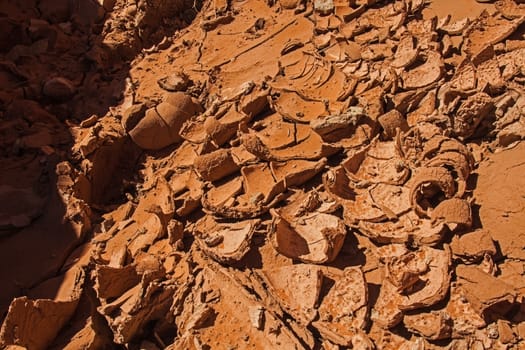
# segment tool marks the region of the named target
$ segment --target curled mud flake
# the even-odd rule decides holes
[[[414,44],[414,38],[410,35],[404,35],[400,40],[397,47],[393,60],[390,65],[395,68],[405,68],[415,63],[418,57],[419,53],[419,49]]]
[[[423,336],[424,338],[432,340],[449,339],[452,333],[453,319],[444,311],[434,311],[427,313],[416,314],[410,315],[404,315],[403,322],[406,328],[413,333]]]
[[[211,211],[216,210],[213,208],[227,207],[233,205],[235,200],[235,197],[242,192],[243,184],[242,177],[239,176],[229,181],[212,188],[205,192],[202,198],[203,207]]]
[[[484,318],[496,317],[505,315],[511,308],[516,297],[516,291],[514,287],[504,282],[501,278],[495,277],[481,270],[476,266],[458,265],[456,268],[457,284],[465,293],[466,300],[470,303],[477,314]]]
[[[196,172],[204,181],[216,181],[224,177],[234,173],[239,170],[239,168],[233,159],[230,151],[226,149],[219,149],[219,150],[199,156],[195,161],[194,166]]]
[[[321,200],[316,192],[303,193],[299,192],[288,199],[290,204],[272,212],[273,219],[271,229],[273,245],[278,252],[288,257],[306,262],[319,264],[332,261],[337,257],[346,236],[346,227],[341,219],[334,215],[321,212],[323,206]]]
[[[238,126],[238,123],[224,123],[217,119],[213,117],[208,117],[204,122],[204,129],[206,132],[206,139],[211,140],[214,145],[220,147],[232,138],[236,134]]]
[[[118,344],[123,344],[127,343],[143,331],[143,327],[149,322],[158,320],[166,315],[173,300],[174,286],[157,281],[151,281],[152,278],[159,278],[158,274],[145,274],[139,284],[130,289],[112,302],[98,307],[98,311],[105,317],[114,335],[114,342]]]
[[[429,167],[441,167],[451,169],[453,168],[456,185],[457,190],[455,196],[462,197],[466,189],[466,182],[470,174],[471,166],[468,158],[469,157],[457,152],[443,152],[434,157],[424,164],[424,166]]]
[[[305,99],[295,92],[289,92],[281,91],[279,97],[275,100],[272,101],[273,108],[286,119],[298,122],[307,123],[321,115],[326,114],[326,107],[324,103],[320,101],[305,100]]]
[[[318,302],[323,280],[323,275],[319,266],[307,264],[298,264],[278,268],[270,270],[262,270],[261,274],[268,288],[281,306],[302,324],[306,325],[310,324],[317,315],[317,310]]]
[[[388,278],[384,280],[378,299],[371,314],[372,320],[382,327],[389,328],[394,326],[402,320],[403,312],[431,306],[443,299],[448,292],[450,281],[450,269],[451,258],[449,249],[440,250],[422,246],[418,251],[408,253],[402,256],[393,258],[387,265],[388,273]]]
[[[73,270],[74,274],[73,284],[68,286],[69,290],[63,291],[53,299],[30,299],[26,296],[19,297],[12,300],[0,330],[0,346],[5,347],[12,345],[18,345],[28,349],[45,349],[49,347],[59,332],[67,323],[73,315],[79,302],[80,297],[82,293],[85,276],[83,270]]]
[[[449,35],[461,35],[468,27],[470,23],[470,19],[467,17],[464,18],[459,20],[451,23],[448,23],[444,25],[439,27],[439,30]]]
[[[318,161],[296,160],[290,160],[286,162],[270,162],[271,171],[277,182],[284,180],[285,186],[287,188],[299,186],[311,179],[325,168],[327,162],[327,158],[323,158]]]
[[[412,207],[417,214],[422,217],[429,217],[432,211],[442,200],[453,197],[456,193],[456,188],[454,180],[450,172],[446,168],[440,167],[428,167],[424,168],[420,168],[406,185],[410,187],[410,200]]]
[[[323,177],[323,182],[325,189],[330,196],[334,200],[343,207],[343,215],[345,223],[350,226],[356,226],[360,219],[374,222],[378,222],[383,220],[387,217],[383,211],[375,206],[369,192],[365,190],[358,191],[350,183],[348,176],[342,167],[327,171]]]
[[[311,131],[303,141],[289,147],[282,149],[276,149],[271,151],[272,157],[273,160],[282,161],[297,159],[318,160],[335,154],[340,151],[341,148],[337,145],[333,146],[324,142],[320,135]]]
[[[498,43],[510,36],[525,20],[525,16],[521,16],[518,18],[512,20],[508,20],[503,17],[491,15],[485,10],[474,21],[464,33],[464,43],[462,47],[462,50],[469,55],[474,56],[484,49],[486,45],[493,45]]]
[[[388,140],[394,139],[398,128],[402,132],[406,132],[409,128],[407,121],[399,111],[393,109],[388,112],[382,115],[378,119],[379,123],[383,129],[385,138]]]
[[[239,110],[245,115],[249,118],[253,118],[263,112],[268,108],[269,104],[269,89],[264,89],[257,87],[247,95],[243,95],[239,103]]]
[[[454,125],[453,130],[459,137],[467,138],[473,135],[476,129],[483,119],[487,117],[494,109],[494,103],[491,97],[485,93],[481,92],[467,98],[460,106],[454,117],[453,124]]]
[[[408,253],[409,251],[405,244],[401,244],[393,243],[394,244],[383,245],[378,247],[374,252],[380,262],[381,260],[382,264],[387,262],[394,258],[399,258],[404,255]]]
[[[375,206],[379,208],[389,220],[397,220],[402,215],[408,212],[411,208],[409,197],[409,191],[406,187],[382,183],[375,185],[368,190]]]
[[[359,151],[354,152],[349,157],[342,165],[352,183],[358,188],[368,187],[372,184],[382,183],[396,185],[400,185],[404,184],[410,175],[410,171],[398,152],[395,142],[381,142],[376,139],[370,145]]]
[[[450,82],[450,88],[456,90],[464,92],[468,92],[472,91],[476,88],[477,84],[477,77],[482,75],[476,73],[476,68],[469,59],[465,59],[458,67],[455,72]]]
[[[243,258],[250,249],[251,239],[258,222],[257,220],[246,220],[233,223],[219,222],[209,215],[207,215],[198,221],[194,228],[193,233],[196,238],[200,248],[203,252],[219,262],[227,263],[229,262],[238,261]]]
[[[156,108],[151,108],[147,110],[143,118],[138,121],[132,128],[126,130],[132,139],[139,147],[149,150],[158,150],[182,140],[179,133],[183,124],[194,115],[201,112],[201,107],[189,96],[180,92],[169,94],[164,102],[160,103]]]
[[[424,63],[414,68],[407,71],[402,74],[403,86],[406,89],[418,89],[433,84],[443,77],[444,69],[444,64],[441,55],[437,52],[429,51]]]
[[[171,166],[175,169],[187,169],[192,167],[198,155],[196,151],[196,146],[188,141],[184,141],[170,157],[170,161],[173,165]]]
[[[431,214],[431,219],[433,224],[440,223],[444,223],[451,231],[455,231],[457,229],[469,229],[472,225],[472,214],[470,204],[467,200],[456,198],[452,198],[443,201],[437,205]]]
[[[256,132],[256,135],[268,149],[282,149],[304,141],[309,135],[311,131],[306,125],[286,122],[278,115],[273,115],[267,118],[260,124],[255,124],[254,128],[261,129]]]
[[[330,288],[328,292],[323,298],[318,309],[319,313],[319,319],[314,322],[313,326],[317,328],[323,337],[341,346],[352,346],[356,348],[359,336],[363,334],[365,343],[367,339],[362,330],[366,325],[368,317],[368,288],[363,273],[359,267],[348,267],[334,275],[329,274],[325,275],[324,281],[326,282],[335,280],[335,282]]]
[[[257,165],[246,166],[241,169],[241,173],[243,177],[244,185],[245,195],[249,197],[254,203],[267,204],[277,195],[285,191],[285,181],[274,179],[269,165],[262,163]]]
[[[481,229],[458,236],[452,237],[451,247],[453,255],[460,258],[466,263],[472,263],[480,261],[487,254],[493,257],[496,253],[496,247],[494,242],[488,231]]]
[[[497,0],[494,5],[497,11],[501,13],[503,17],[509,20],[517,19],[521,17],[525,16],[525,5],[521,4],[519,5],[520,1],[504,0]]]

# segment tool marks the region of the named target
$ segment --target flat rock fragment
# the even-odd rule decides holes
[[[331,275],[328,270],[324,279],[333,279],[335,282],[326,295],[323,297],[319,307],[319,319],[313,322],[313,326],[317,328],[323,337],[341,346],[353,346],[354,348],[364,344],[370,342],[363,330],[366,325],[368,317],[368,288],[363,273],[359,267],[348,267],[336,274]]]
[[[322,212],[325,205],[316,191],[306,193],[298,192],[288,199],[289,205],[271,211],[273,219],[271,229],[273,245],[278,252],[288,257],[306,262],[319,264],[332,261],[336,258],[343,244],[346,233],[346,228],[342,220],[330,213]]]
[[[193,233],[197,240],[201,249],[205,254],[209,255],[216,260],[220,262],[228,262],[237,261],[244,257],[249,250],[252,236],[257,226],[258,220],[245,220],[232,223],[224,222],[219,222],[209,215],[207,215],[197,222],[194,228]]]
[[[294,187],[302,185],[311,179],[319,173],[325,168],[327,162],[327,158],[323,158],[318,161],[298,160],[291,160],[284,162],[270,162],[270,168],[273,175],[277,182],[283,180],[286,188]]]

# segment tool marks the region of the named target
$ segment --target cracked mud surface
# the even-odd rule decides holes
[[[518,0],[476,1],[389,1],[289,0],[247,1],[7,0],[0,5],[0,348],[14,349],[524,349],[525,338],[525,2]]]

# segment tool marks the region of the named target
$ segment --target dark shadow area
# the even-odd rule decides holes
[[[71,211],[71,202],[58,192],[68,188],[91,206],[93,223],[99,221],[97,212],[126,201],[127,184],[132,182],[142,152],[125,135],[101,146],[89,164],[74,160],[73,139],[78,142],[79,130],[93,126],[105,115],[113,115],[113,108],[123,101],[133,88],[129,75],[132,60],[141,57],[141,51],[167,48],[176,32],[190,24],[200,10],[202,1],[186,0],[137,2],[137,6],[125,1],[109,0],[6,0],[0,2],[0,284],[0,323],[4,321],[10,302],[16,297],[27,295],[32,298],[57,298],[66,283],[65,271],[74,261],[70,256],[73,251],[77,259],[89,249],[81,244],[90,239],[91,228],[77,226],[69,222],[81,220],[80,214]],[[74,317],[55,341],[54,348],[63,348],[88,322],[96,333],[112,339],[105,319],[96,312],[97,302],[92,286],[86,285]],[[55,167],[67,159],[75,171],[90,166],[90,177],[72,183]],[[102,348],[116,348],[111,344],[98,344]]]

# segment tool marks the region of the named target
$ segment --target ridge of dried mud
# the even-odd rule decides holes
[[[525,349],[525,95],[525,2],[517,0],[451,2],[407,0],[390,1],[288,0],[248,1],[5,0],[0,8],[0,348],[14,349]]]

